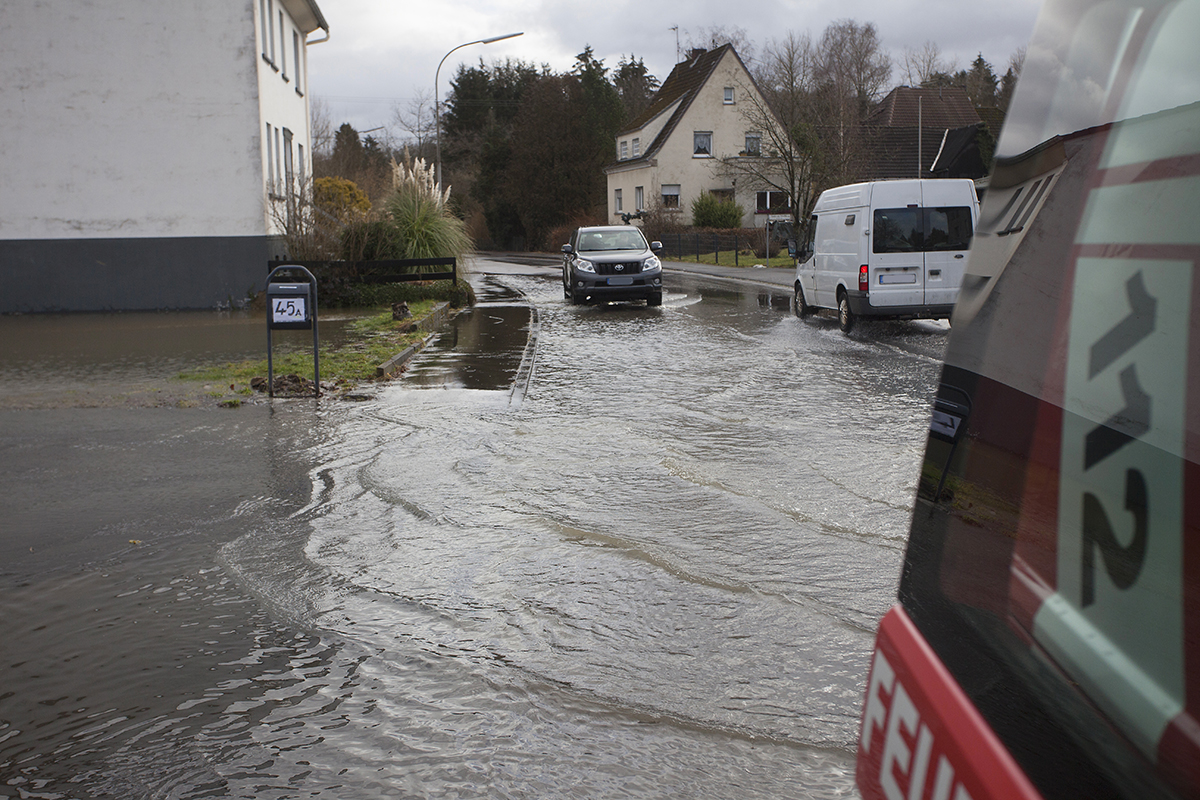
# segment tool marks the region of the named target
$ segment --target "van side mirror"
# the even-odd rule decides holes
[[[793,259],[797,257],[797,244],[795,239],[789,238],[787,241],[787,245],[789,257],[793,258]]]

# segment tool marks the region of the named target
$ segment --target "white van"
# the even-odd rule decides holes
[[[957,298],[978,216],[979,201],[971,179],[914,179],[866,182],[823,191],[814,207],[807,244],[798,255],[795,288],[796,313],[803,317],[816,308],[837,309],[841,330],[849,332],[858,317],[887,318],[949,318]]]

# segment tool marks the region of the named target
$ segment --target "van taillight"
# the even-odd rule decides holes
[[[863,292],[867,292],[869,288],[869,282],[868,265],[861,265],[859,272],[859,290]]]

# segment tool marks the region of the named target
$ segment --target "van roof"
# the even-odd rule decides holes
[[[814,208],[814,212],[869,206],[876,189],[881,190],[880,194],[887,197],[910,197],[904,203],[922,203],[928,195],[946,197],[947,193],[952,197],[970,187],[970,197],[975,197],[973,180],[965,179],[909,179],[862,182],[829,189],[822,193]],[[883,202],[897,202],[892,199]]]

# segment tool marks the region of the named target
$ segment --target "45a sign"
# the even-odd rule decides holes
[[[271,313],[273,323],[291,323],[304,322],[308,320],[307,310],[308,306],[307,297],[277,297],[272,300]]]

